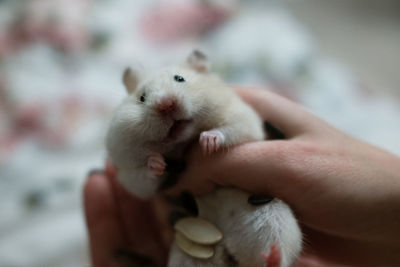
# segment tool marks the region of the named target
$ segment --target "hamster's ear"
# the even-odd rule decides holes
[[[209,63],[207,58],[205,54],[198,50],[194,50],[189,56],[186,61],[186,65],[190,68],[198,72],[205,73],[207,73],[209,70]]]
[[[134,71],[132,71],[132,69],[128,67],[129,68],[126,68],[123,74],[123,82],[125,86],[127,91],[129,94],[135,91],[139,82],[138,73]]]

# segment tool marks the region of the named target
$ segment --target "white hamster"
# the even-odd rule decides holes
[[[263,123],[257,114],[235,94],[232,88],[227,85],[214,75],[208,73],[208,63],[204,55],[198,51],[194,51],[183,64],[152,73],[141,73],[127,69],[124,74],[123,80],[129,95],[116,110],[107,135],[107,149],[112,162],[118,168],[118,180],[129,191],[140,198],[147,199],[153,196],[166,178],[165,171],[167,166],[164,156],[176,158],[182,157],[183,149],[192,141],[198,138],[204,154],[209,154],[236,144],[264,139]],[[261,253],[268,253],[272,245],[279,247],[281,255],[281,266],[290,266],[300,253],[302,243],[300,230],[290,208],[277,198],[264,205],[252,205],[247,202],[250,194],[233,188],[221,188],[209,194],[196,198],[200,217],[212,222],[220,229],[224,236],[223,240],[216,245],[215,255],[207,260],[195,259],[184,253],[174,244],[171,250],[168,266],[266,266]]]

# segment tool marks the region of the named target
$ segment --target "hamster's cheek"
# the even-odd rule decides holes
[[[189,98],[182,93],[179,93],[178,96],[178,106],[179,106],[177,114],[175,114],[176,119],[191,119],[192,109],[192,105]]]

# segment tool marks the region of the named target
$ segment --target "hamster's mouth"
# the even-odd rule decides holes
[[[166,139],[169,141],[175,141],[181,134],[185,129],[192,121],[191,119],[183,119],[181,120],[174,120],[174,121],[169,131]]]

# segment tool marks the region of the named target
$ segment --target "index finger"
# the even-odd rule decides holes
[[[85,212],[88,230],[92,262],[93,266],[101,267],[102,266],[108,266],[112,260],[114,251],[119,248],[126,247],[127,245],[126,240],[123,236],[119,226],[116,204],[113,194],[110,182],[107,178],[104,173],[96,173],[89,176],[84,189],[84,200]]]
[[[289,184],[297,183],[296,174],[300,168],[293,158],[297,158],[293,155],[293,150],[296,149],[290,142],[283,140],[276,141],[262,141],[243,144],[236,146],[230,148],[229,152],[224,152],[216,153],[211,156],[204,156],[199,146],[194,147],[188,157],[188,164],[186,170],[181,176],[178,185],[170,189],[167,193],[173,195],[185,190],[189,191],[197,195],[200,195],[212,191],[216,185],[227,186],[231,186],[242,189],[249,192],[275,196],[291,204],[298,194],[302,192],[302,188],[301,184],[294,186],[286,186]]]

